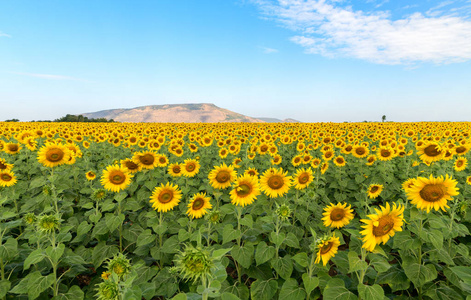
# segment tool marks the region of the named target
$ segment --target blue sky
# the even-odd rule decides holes
[[[0,120],[17,118],[23,121],[53,119],[69,114],[77,114],[107,109],[178,103],[209,103],[253,117],[293,118],[305,122],[379,121],[384,114],[390,121],[471,121],[471,0],[446,1],[360,0],[356,1],[270,0],[164,0],[149,1],[35,0],[2,0],[0,6]]]

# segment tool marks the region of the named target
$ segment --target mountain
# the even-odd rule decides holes
[[[265,122],[272,123],[300,123],[300,121],[293,119],[290,118],[282,120],[280,119],[274,118],[258,117],[256,118]]]
[[[204,122],[206,123],[229,122],[268,122],[260,118],[253,118],[221,108],[209,103],[200,103],[196,104],[178,104],[156,105],[143,106],[129,109],[114,109],[80,114],[85,117],[92,118],[101,118],[112,119],[119,122],[158,122],[179,123],[183,122],[188,123]]]

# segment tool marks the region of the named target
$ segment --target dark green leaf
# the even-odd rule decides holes
[[[0,258],[2,258],[5,262],[16,256],[17,254],[18,243],[16,239],[9,237],[6,241],[6,242],[0,245]]]
[[[32,264],[34,264],[38,263],[44,259],[45,257],[44,250],[42,249],[36,249],[28,255],[24,262],[24,269],[22,270],[28,270]]]
[[[301,300],[304,300],[306,297],[306,293],[303,289],[299,287],[297,280],[292,278],[288,278],[285,282],[282,287],[280,292],[279,299]]]
[[[308,296],[309,296],[312,291],[319,285],[319,278],[315,277],[309,277],[309,275],[308,273],[304,273],[302,276],[304,287]]]
[[[255,254],[255,259],[257,266],[262,264],[266,262],[272,258],[275,254],[276,250],[273,246],[267,246],[266,242],[262,241],[257,246]]]
[[[116,246],[112,246],[106,245],[107,244],[103,241],[102,241],[95,246],[92,253],[92,262],[96,269],[97,268],[107,259],[112,257],[119,252],[119,250]]]
[[[365,285],[361,283],[358,286],[358,290],[359,294],[361,297],[361,299],[370,300],[384,299],[384,291],[380,285],[376,284],[372,285],[374,286]]]
[[[278,288],[278,284],[277,281],[271,279],[266,281],[262,280],[257,280],[252,283],[251,288],[251,298],[254,300],[272,300]]]
[[[84,299],[84,293],[80,288],[79,286],[75,285],[69,289],[67,293],[61,293],[57,296],[53,297],[52,300],[80,300]]]
[[[227,224],[224,226],[223,233],[223,244],[225,244],[233,240],[234,240],[238,239],[241,235],[241,233],[239,230],[235,230],[231,224]]]
[[[305,268],[307,267],[309,263],[309,259],[306,253],[305,252],[301,252],[292,257],[293,260],[298,263],[301,267]]]
[[[344,287],[345,286],[344,282],[340,279],[331,279],[327,284],[326,288],[324,290],[323,295],[325,300],[353,300],[357,299],[357,296]]]
[[[137,240],[137,247],[138,247],[149,244],[155,241],[156,240],[156,236],[154,235],[150,229],[146,229],[140,234]]]
[[[283,257],[280,257],[271,261],[272,265],[272,266],[281,277],[286,280],[289,279],[293,270],[293,263],[290,258],[288,254],[287,256]]]
[[[237,245],[236,245],[232,248],[231,253],[232,257],[241,265],[245,268],[249,268],[252,262],[254,254],[254,246],[249,244],[250,245],[244,245],[241,247]]]

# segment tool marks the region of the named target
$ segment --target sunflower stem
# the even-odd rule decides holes
[[[210,242],[211,228],[211,222],[208,222],[208,227],[207,240],[207,244],[208,248],[210,246]]]

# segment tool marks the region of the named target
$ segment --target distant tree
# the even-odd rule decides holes
[[[19,122],[20,120],[15,118],[14,119],[10,119],[4,121],[6,122]]]
[[[72,115],[68,114],[64,117],[62,117],[58,119],[55,119],[54,122],[116,122],[112,119],[100,118],[91,118],[85,117],[82,115]]]
[[[383,115],[382,118],[382,122],[385,122],[386,120],[386,115]]]

